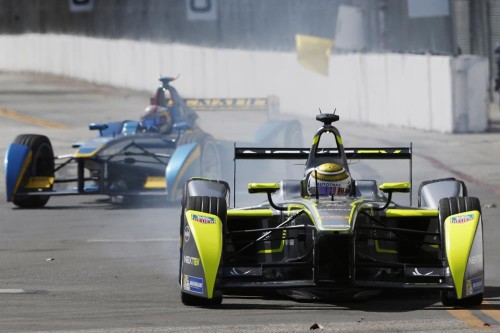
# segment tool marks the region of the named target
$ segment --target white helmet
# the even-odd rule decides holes
[[[345,168],[339,164],[333,163],[324,163],[313,169],[310,173],[308,178],[307,189],[309,195],[330,196],[343,196],[348,194],[352,180]]]

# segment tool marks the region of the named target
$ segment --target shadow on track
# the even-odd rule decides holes
[[[44,208],[21,208],[12,206],[12,210],[28,210],[33,211],[56,210],[86,210],[90,209],[109,210],[118,210],[141,209],[151,209],[180,208],[180,203],[168,202],[162,198],[156,197],[151,198],[135,198],[124,201],[116,202],[109,198],[94,198],[84,201],[78,201],[77,203],[65,204],[54,204],[55,200],[48,203]]]
[[[292,310],[311,311],[340,310],[355,310],[367,312],[374,312],[397,313],[414,311],[419,310],[449,310],[453,308],[442,306],[440,298],[440,293],[436,291],[406,290],[385,290],[374,296],[362,300],[350,299],[343,297],[336,299],[333,297],[327,300],[295,300],[285,297],[273,297],[263,298],[226,296],[221,306],[216,309],[225,310]],[[481,306],[470,309],[479,310],[500,310],[500,303],[496,304],[492,303],[500,296],[500,287],[486,287],[485,294],[485,300]]]

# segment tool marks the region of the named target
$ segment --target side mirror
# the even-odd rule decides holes
[[[384,183],[379,186],[379,188],[382,192],[387,193],[399,192],[400,193],[406,193],[410,192],[411,188],[411,186],[410,182],[395,182],[393,183]]]
[[[108,129],[108,124],[102,123],[90,123],[89,126],[89,130],[98,130],[100,131]]]
[[[274,209],[282,211],[287,210],[287,207],[285,207],[279,206],[274,203],[272,199],[271,194],[279,190],[280,188],[280,184],[276,183],[249,183],[248,186],[248,192],[252,194],[255,193],[267,193],[267,195],[269,203]]]
[[[392,199],[392,194],[395,192],[403,193],[407,193],[411,191],[411,186],[410,182],[399,182],[395,183],[384,183],[378,187],[383,193],[388,193],[388,196],[387,201],[385,205],[375,209],[378,210],[383,210],[387,208],[390,204]]]
[[[280,184],[276,183],[249,183],[248,186],[248,192],[252,194],[257,193],[273,193],[279,190],[280,188]]]
[[[102,131],[107,129],[109,128],[108,124],[102,123],[90,123],[89,126],[89,130],[99,130],[100,136],[102,136]]]

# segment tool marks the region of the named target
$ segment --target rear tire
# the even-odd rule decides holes
[[[297,121],[292,121],[287,127],[285,135],[285,138],[284,147],[295,148],[299,148],[303,147],[303,135],[301,127],[299,122]]]
[[[221,169],[221,159],[219,151],[217,147],[216,142],[212,136],[200,130],[196,130],[185,134],[179,138],[177,145],[181,145],[191,143],[197,143],[201,149],[200,175],[194,175],[209,179],[220,179],[222,174]]]
[[[14,140],[14,143],[24,145],[29,147],[32,153],[32,160],[23,176],[20,187],[21,191],[26,184],[29,178],[38,176],[47,177],[54,177],[55,171],[54,154],[50,140],[45,135],[27,134],[18,135]],[[19,196],[14,195],[13,202],[16,206],[23,208],[40,208],[45,206],[49,199],[49,196]],[[48,190],[52,190],[52,184]]]
[[[204,139],[202,144],[201,161],[201,175],[203,178],[212,179],[216,180],[221,179],[222,175],[221,168],[221,161],[220,154],[217,147],[216,143],[213,138],[208,134]]]
[[[296,121],[290,121],[287,125],[285,135],[285,142],[283,143],[283,147],[292,148],[299,148],[303,147],[303,135],[301,126],[299,122],[295,120]],[[296,168],[297,166],[287,161],[283,163],[285,167],[286,171],[286,175],[287,179],[296,179],[302,175],[303,169]]]
[[[451,215],[474,210],[481,212],[481,207],[479,199],[474,197],[453,197],[449,198],[444,198],[439,201],[439,215],[441,232],[443,236],[441,237],[444,243],[444,220]],[[483,298],[483,293],[477,294],[473,296],[461,299],[457,299],[456,292],[455,290],[453,291],[441,291],[441,301],[444,306],[463,307],[472,307],[481,305]]]

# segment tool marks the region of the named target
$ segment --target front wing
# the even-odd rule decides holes
[[[192,211],[184,212],[188,227],[184,230],[181,248],[182,264],[180,271],[183,291],[191,292],[186,281],[204,281],[203,297],[211,298],[214,292],[241,293],[273,289],[306,289],[371,288],[420,289],[456,291],[457,299],[471,296],[483,292],[482,225],[479,212],[469,212],[450,216],[443,225],[445,232],[441,232],[437,211],[417,209],[392,209],[376,214],[368,209],[361,210],[350,232],[345,234],[318,231],[308,212],[302,211],[279,212],[266,207],[261,209],[235,209],[228,211],[227,221],[219,227],[220,220],[200,212]],[[200,223],[194,221],[192,216],[203,216],[217,221],[216,223],[202,226],[215,228],[213,232],[199,232]],[[469,219],[467,227],[450,221]],[[191,242],[186,241],[186,230],[191,232]],[[216,254],[204,259],[207,249]],[[213,239],[214,232],[222,237]]]

